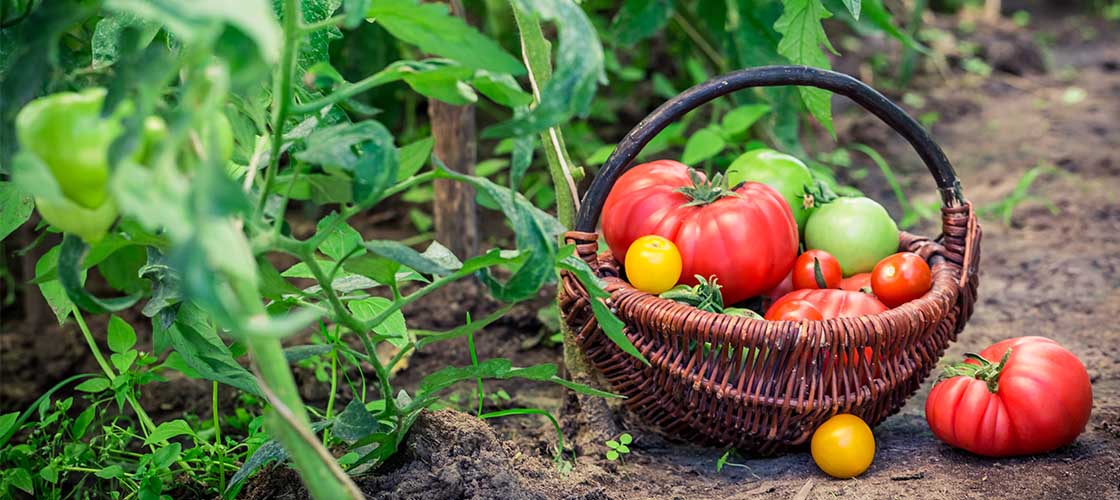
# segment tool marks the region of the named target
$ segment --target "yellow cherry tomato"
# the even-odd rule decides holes
[[[673,242],[663,237],[655,235],[647,235],[639,238],[632,243],[627,251],[624,263],[627,277],[632,286],[644,292],[655,294],[659,294],[668,290],[677,284],[682,270],[682,260],[679,250]]]
[[[819,427],[812,436],[811,445],[811,455],[820,469],[831,476],[844,479],[858,476],[868,469],[874,457],[875,449],[875,440],[870,427],[859,417],[849,414],[839,414],[832,417]]]

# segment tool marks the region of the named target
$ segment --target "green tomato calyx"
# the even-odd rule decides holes
[[[990,393],[998,393],[999,386],[998,381],[1012,351],[1009,347],[998,364],[993,363],[976,353],[966,353],[965,357],[978,363],[974,364],[965,362],[955,363],[946,368],[940,376],[939,380],[962,376],[973,378],[984,381]]]
[[[682,206],[701,206],[710,204],[724,197],[733,196],[738,198],[739,195],[727,187],[726,181],[722,175],[717,173],[709,180],[704,179],[695,169],[689,169],[689,175],[692,185],[679,188],[675,192],[683,194],[691,200]]]

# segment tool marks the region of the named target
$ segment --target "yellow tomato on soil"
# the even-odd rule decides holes
[[[830,418],[814,432],[811,442],[811,455],[820,469],[831,476],[844,479],[858,476],[868,469],[874,457],[875,449],[875,440],[870,427],[859,417],[848,414],[839,414]]]
[[[663,237],[655,235],[646,235],[635,240],[627,250],[624,264],[627,277],[632,286],[644,292],[655,294],[659,294],[668,290],[677,284],[682,270],[682,260],[679,250],[673,242]]]

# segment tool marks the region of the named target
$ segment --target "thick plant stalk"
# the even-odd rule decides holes
[[[579,200],[575,177],[580,173],[575,171],[569,158],[559,126],[548,129],[540,134],[556,195],[558,220],[567,228],[574,227],[579,206]],[[513,10],[519,31],[523,60],[527,68],[535,104],[539,104],[542,98],[540,90],[552,75],[550,44],[542,33],[539,19],[531,14],[522,11],[515,6]],[[604,441],[619,432],[606,399],[575,393],[574,408],[567,403],[565,413],[576,419],[579,429],[577,445]],[[565,322],[561,322],[564,363],[569,380],[591,386],[600,386],[590,363],[579,348],[572,332]]]
[[[249,336],[247,340],[262,387],[273,407],[266,415],[265,425],[270,435],[279,442],[288,452],[308,490],[314,498],[326,500],[341,499],[360,499],[364,496],[310,430],[310,422],[279,340],[271,337]],[[250,305],[255,304],[256,314],[266,314],[259,301],[252,301],[250,297],[243,297],[243,301]]]

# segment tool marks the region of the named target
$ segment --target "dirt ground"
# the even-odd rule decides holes
[[[1036,14],[1040,26],[1055,42],[1046,52],[1049,71],[1043,74],[1014,65],[1015,54],[988,79],[960,72],[923,76],[918,86],[927,103],[913,112],[939,111],[941,118],[932,128],[961,177],[965,195],[979,208],[1004,200],[1025,172],[1040,164],[1054,164],[1064,175],[1045,175],[1030,190],[1054,202],[1060,213],[1032,201],[1017,208],[1010,227],[994,217],[985,217],[980,291],[975,316],[943,359],[953,360],[1009,336],[1040,335],[1053,338],[1083,359],[1094,386],[1093,418],[1075,444],[1042,456],[994,460],[959,452],[936,440],[925,423],[923,408],[932,380],[927,381],[906,406],[875,429],[878,450],[870,471],[854,480],[832,480],[817,470],[806,451],[773,458],[733,457],[720,473],[715,466],[724,450],[670,442],[627,420],[623,424],[636,439],[624,464],[605,461],[601,444],[567,448],[567,457],[578,456],[570,473],[559,473],[551,459],[556,434],[549,423],[539,417],[514,417],[483,422],[451,409],[430,412],[417,421],[404,451],[374,474],[359,478],[359,484],[371,499],[606,499],[825,498],[1082,499],[1120,499],[1120,307],[1120,73],[1120,32],[1108,24],[1087,41],[1082,18],[1073,17],[1049,21]],[[39,334],[29,336],[9,319],[0,337],[0,409],[19,409],[66,374],[95,369],[79,339],[41,321]],[[525,304],[477,336],[479,358],[508,357],[523,365],[561,361],[561,347],[538,341],[543,328],[532,307]],[[841,144],[860,141],[879,148],[919,202],[935,200],[933,182],[905,143],[875,120],[846,109],[838,120]],[[410,326],[437,329],[458,325],[468,310],[476,317],[497,306],[478,302],[470,288],[456,287],[409,308]],[[407,388],[436,368],[470,363],[465,341],[438,345],[412,357],[395,382]],[[539,407],[559,415],[566,394],[553,385],[488,382],[487,391],[506,390],[513,398],[499,407]],[[188,411],[205,417],[209,383],[177,379],[173,397],[153,400],[157,420]],[[286,467],[272,467],[245,486],[244,498],[307,498],[296,474]],[[325,393],[308,373],[299,373],[304,398],[312,404],[325,403]],[[882,201],[891,199],[880,178],[872,174],[858,186]],[[937,227],[927,223],[915,232],[936,233]],[[463,388],[464,405],[472,404],[468,386]]]

